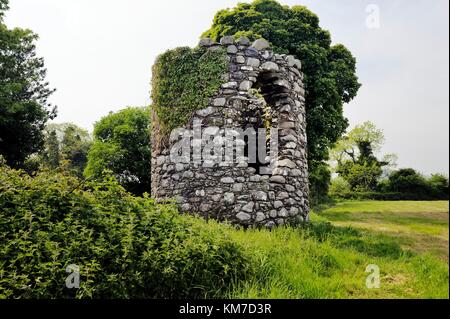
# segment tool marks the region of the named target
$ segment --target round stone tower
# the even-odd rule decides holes
[[[249,40],[243,37],[236,41],[231,37],[223,37],[219,44],[207,39],[202,39],[199,45],[210,50],[225,49],[229,60],[229,73],[224,75],[224,84],[210,99],[209,106],[193,114],[189,123],[172,134],[165,146],[153,149],[152,160],[152,195],[159,199],[175,198],[182,212],[189,213],[246,226],[272,226],[308,221],[309,199],[304,87],[300,61],[291,56],[274,54],[266,40],[258,40],[251,44]],[[254,157],[254,153],[266,155]],[[266,141],[260,142],[263,134]]]

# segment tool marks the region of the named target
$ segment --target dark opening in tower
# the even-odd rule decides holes
[[[276,111],[285,103],[286,98],[289,97],[290,86],[287,80],[282,78],[280,74],[276,72],[267,71],[259,74],[257,80],[249,92],[257,99],[249,106],[248,111],[243,114],[246,121],[242,128],[245,130],[252,127],[256,135],[256,159],[249,159],[249,166],[256,169],[257,173],[261,173],[262,169],[266,167],[270,164],[265,158],[269,156],[270,144],[271,140],[270,133],[274,118],[277,117]],[[265,143],[265,156],[260,155],[264,153],[261,149],[264,145],[258,139],[258,135],[259,129],[265,129],[266,134]],[[245,138],[245,145],[244,156],[249,158],[250,154],[250,150],[249,143],[250,139],[247,135]]]

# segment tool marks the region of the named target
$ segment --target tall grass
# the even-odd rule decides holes
[[[388,239],[366,236],[351,228],[339,228],[325,222],[316,222],[311,226],[304,228],[279,228],[272,231],[264,230],[252,230],[246,231],[229,229],[230,236],[242,245],[243,249],[251,256],[253,267],[253,277],[235,284],[227,296],[231,298],[281,298],[285,299],[376,298],[448,298],[448,265],[431,256],[419,256],[409,252],[405,252],[394,242]],[[381,271],[381,289],[367,289],[366,284],[366,267],[371,264],[378,265]]]

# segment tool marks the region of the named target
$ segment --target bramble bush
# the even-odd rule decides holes
[[[214,297],[228,288],[231,283],[244,277],[250,267],[242,249],[223,232],[224,228],[213,222],[207,223],[191,216],[181,216],[172,204],[159,204],[147,197],[135,197],[125,191],[113,177],[107,176],[103,181],[83,182],[63,172],[39,172],[34,176],[29,176],[25,172],[12,169],[0,163],[0,298],[184,298]],[[80,266],[80,288],[71,290],[64,285],[67,277],[66,267],[73,264]]]

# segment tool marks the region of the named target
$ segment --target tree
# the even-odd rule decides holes
[[[81,178],[87,163],[87,155],[92,143],[90,134],[85,130],[71,123],[52,124],[47,125],[44,132],[44,145],[43,149],[39,154],[38,162],[39,162],[41,166],[53,169],[61,166],[63,161],[67,163],[67,168],[73,171],[77,176]]]
[[[389,187],[391,192],[407,194],[422,198],[426,197],[431,191],[426,179],[412,168],[405,169],[401,169],[391,174],[389,178]]]
[[[310,203],[312,207],[317,206],[324,203],[328,200],[328,196],[331,178],[331,172],[328,165],[325,164],[321,164],[314,170],[309,174],[310,190]]]
[[[141,195],[146,192],[150,192],[151,186],[151,170],[150,123],[150,113],[148,108],[128,108],[116,113],[112,113],[102,119],[95,125],[94,134],[94,142],[88,154],[88,164],[85,171],[85,176],[89,178],[101,178],[104,170],[109,170],[113,172],[121,184],[129,191],[135,194]]]
[[[391,173],[385,187],[388,192],[399,194],[401,199],[426,200],[449,200],[449,181],[447,177],[441,174],[433,174],[430,178],[425,177],[412,168],[405,168]]]
[[[56,169],[60,164],[61,157],[60,152],[60,148],[58,139],[56,131],[52,130],[54,131],[49,132],[46,138],[45,143],[45,147],[43,151],[41,156],[42,160],[41,162],[46,166],[52,169]]]
[[[357,126],[346,135],[340,139],[331,152],[331,158],[334,162],[336,166],[336,172],[347,181],[353,190],[358,191],[372,191],[376,190],[379,180],[383,173],[383,168],[393,163],[395,156],[391,155],[386,155],[383,160],[379,160],[376,155],[380,150],[385,140],[383,132],[376,127],[372,122],[366,122]]]
[[[3,20],[4,12],[9,9],[8,2],[8,0],[0,0],[0,24]]]
[[[383,132],[376,127],[373,123],[369,121],[357,126],[339,140],[331,152],[331,159],[337,162],[338,165],[343,163],[345,161],[350,160],[355,163],[360,162],[372,162],[377,160],[374,153],[380,151],[381,148],[385,140]]]
[[[63,138],[61,142],[61,152],[64,159],[70,161],[70,167],[76,171],[78,176],[82,177],[85,168],[87,164],[87,157],[89,150],[91,146],[91,138],[89,134],[86,130],[81,129],[74,125],[69,125],[64,131]]]
[[[449,197],[449,178],[441,174],[433,174],[428,180],[428,182],[430,186],[433,193],[434,198],[439,199],[448,199]]]
[[[39,37],[31,31],[17,28],[10,30],[3,23],[4,12],[8,7],[8,1],[0,0],[0,123],[0,152],[5,158],[8,164],[13,167],[21,167],[28,156],[40,150],[44,141],[43,131],[46,122],[56,116],[56,111],[47,100],[54,91],[49,88],[49,84],[45,82],[46,72],[43,59],[36,56],[35,42]]]
[[[356,95],[361,86],[356,75],[356,61],[349,50],[340,44],[332,46],[330,34],[319,26],[319,18],[304,6],[283,6],[273,0],[257,0],[250,4],[246,3],[239,4],[234,8],[219,11],[216,15],[211,28],[202,35],[217,41],[223,36],[246,36],[253,40],[263,38],[271,42],[275,52],[290,54],[302,60],[305,77],[308,145],[309,163],[311,174],[316,170],[322,170],[323,161],[328,159],[328,150],[342,135],[348,127],[348,122],[343,113],[343,104],[351,101]]]
[[[354,163],[350,161],[346,161],[338,168],[338,172],[342,178],[344,178],[350,185],[352,190],[359,192],[374,191],[378,185],[378,181],[382,174],[382,170],[381,165],[377,162],[358,162]]]
[[[333,179],[332,178],[331,184],[329,188],[329,193],[332,198],[345,198],[351,194],[351,187],[349,183],[344,179],[341,177],[337,177]]]

